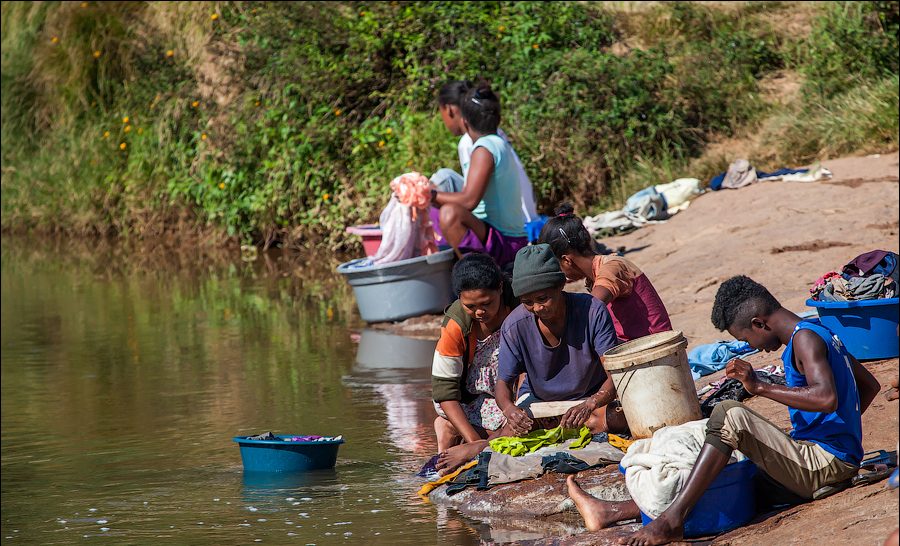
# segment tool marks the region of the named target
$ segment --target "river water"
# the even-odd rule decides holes
[[[131,252],[112,246],[25,241],[3,237],[2,246],[2,534],[3,542],[53,544],[100,540],[106,543],[236,544],[265,543],[330,544],[466,544],[480,542],[479,526],[449,510],[425,503],[414,494],[420,483],[412,475],[435,449],[430,398],[430,357],[435,341],[402,338],[364,329],[353,312],[352,292],[331,273],[333,264],[315,264],[316,260],[267,255],[248,263],[236,256],[214,259],[184,251]],[[344,435],[336,468],[287,479],[245,476],[233,436],[271,431],[286,434]]]

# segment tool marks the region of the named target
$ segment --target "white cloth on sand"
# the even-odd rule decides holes
[[[631,496],[642,512],[652,518],[656,518],[669,507],[683,487],[705,442],[707,418],[675,426],[668,426],[656,431],[652,438],[639,440],[632,444],[620,464],[625,470],[626,486]],[[746,456],[735,450],[729,463],[744,460]]]

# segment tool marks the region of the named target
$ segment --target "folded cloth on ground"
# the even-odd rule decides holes
[[[649,187],[637,192],[628,198],[622,210],[627,213],[635,215],[646,220],[665,220],[668,216],[667,212],[669,207],[664,196],[654,187]]]
[[[654,519],[666,510],[683,487],[705,441],[707,418],[675,426],[670,426],[657,430],[651,438],[635,441],[619,464],[625,469],[626,486],[632,498],[643,513]],[[746,459],[739,451],[733,451],[730,463]]]
[[[539,429],[521,437],[501,437],[493,439],[489,443],[491,450],[513,456],[518,456],[535,451],[542,447],[559,444],[567,440],[573,439],[577,440],[570,445],[571,449],[578,449],[583,447],[591,441],[591,432],[585,425],[578,429],[565,429],[561,426],[550,429]]]
[[[697,346],[689,352],[688,359],[694,380],[724,368],[728,361],[738,356],[753,354],[759,352],[750,346],[748,342],[734,340],[729,342],[722,341]]]
[[[819,165],[812,169],[803,168],[799,169],[782,168],[772,172],[756,171],[746,159],[738,159],[731,163],[727,171],[712,178],[709,184],[709,188],[714,191],[722,189],[737,189],[754,183],[758,181],[812,182],[832,177],[832,173],[828,169]]]

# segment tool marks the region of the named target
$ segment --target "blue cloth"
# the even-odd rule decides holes
[[[724,368],[728,361],[738,356],[752,354],[758,352],[746,342],[736,340],[729,342],[722,341],[698,346],[693,348],[687,355],[694,379],[713,373]]]
[[[498,377],[509,384],[513,383],[522,372],[528,373],[519,394],[531,393],[538,399],[544,401],[580,400],[595,393],[606,379],[606,374],[600,362],[600,355],[619,343],[611,317],[605,304],[589,294],[563,292],[566,302],[566,323],[564,335],[556,347],[549,347],[544,342],[535,317],[522,304],[512,311],[501,326],[501,340],[498,361]]]
[[[809,171],[809,169],[795,169],[783,168],[772,172],[768,172],[757,171],[757,179],[765,179],[766,177],[779,176],[790,174],[805,173]],[[714,191],[719,191],[726,175],[726,171],[720,174],[715,176],[711,179],[708,188]]]
[[[544,215],[539,215],[536,219],[525,224],[525,229],[529,242],[536,242],[540,237],[540,233],[544,225],[546,224],[548,217]]]
[[[510,145],[496,134],[482,136],[476,141],[473,148],[473,156],[480,147],[485,149],[493,155],[494,168],[482,200],[472,212],[474,216],[491,225],[506,237],[525,237],[525,215],[522,209],[521,188],[519,182],[519,175]]]
[[[789,407],[790,418],[792,425],[791,438],[814,442],[839,459],[853,465],[859,465],[863,455],[860,401],[849,354],[837,336],[823,326],[802,320],[795,329],[782,357],[788,387],[795,388],[808,386],[805,375],[800,374],[793,362],[793,339],[800,330],[810,330],[820,337],[825,344],[838,398],[838,408],[832,412],[818,412],[804,411]]]

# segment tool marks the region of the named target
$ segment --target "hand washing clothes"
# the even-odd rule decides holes
[[[619,343],[614,326],[606,305],[588,294],[578,294],[563,292],[566,302],[566,321],[565,332],[557,345],[552,347],[545,344],[534,316],[522,305],[515,308],[506,319],[501,327],[501,342],[499,358],[498,378],[512,385],[522,373],[528,373],[519,394],[531,393],[540,401],[581,400],[597,392],[607,376],[600,362],[600,355]]]
[[[586,288],[590,292],[595,285],[603,287],[612,294],[613,300],[607,304],[618,338],[627,341],[655,333],[673,330],[671,322],[664,304],[654,287],[645,274],[631,261],[619,256],[611,255],[596,255],[593,260],[593,269],[594,279],[593,284],[586,280]]]
[[[657,430],[651,438],[634,441],[619,464],[625,469],[625,478],[626,486],[632,498],[643,513],[653,518],[657,517],[668,508],[682,489],[688,478],[705,440],[707,420],[703,419],[676,426],[670,426]],[[736,462],[745,458],[739,452],[734,452],[731,462]]]

